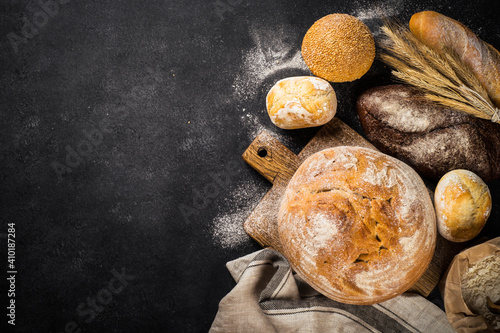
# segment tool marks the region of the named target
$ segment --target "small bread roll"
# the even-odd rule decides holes
[[[266,98],[266,107],[271,121],[277,126],[284,129],[294,129],[319,126],[328,122],[335,116],[337,105],[337,101],[335,92],[330,84],[325,80],[315,77],[303,76],[305,77],[291,77],[280,80],[271,88]]]
[[[492,205],[490,192],[488,187],[481,178],[471,171],[458,169],[449,172],[442,177],[438,183],[436,188],[434,197],[437,220],[438,231],[444,238],[454,242],[464,242],[472,239],[478,235],[484,226],[490,214]]]
[[[302,56],[306,64],[314,75],[325,79],[332,82],[344,82],[353,81],[360,78],[370,69],[375,57],[375,44],[373,36],[368,28],[362,21],[348,14],[330,14],[316,21],[309,29],[305,35],[302,45]]]

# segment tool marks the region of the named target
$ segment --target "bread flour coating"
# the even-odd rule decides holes
[[[303,59],[313,74],[332,82],[346,82],[353,81],[360,78],[370,69],[375,57],[375,44],[373,36],[368,28],[362,21],[348,14],[331,14],[321,18],[314,23],[305,34],[302,44],[301,50]]]
[[[336,114],[337,102],[335,91],[329,83],[323,79],[311,76],[303,76],[299,77],[291,77],[280,80],[270,89],[266,98],[266,108],[271,121],[277,126],[284,129],[296,129],[323,125],[330,121]]]
[[[467,170],[453,170],[444,175],[438,183],[435,190],[434,197],[438,230],[441,236],[448,240],[455,242],[463,242],[468,241],[476,237],[480,232],[484,226],[490,214],[492,205],[491,196],[489,189],[482,179],[474,173]]]
[[[412,166],[420,175],[437,181],[446,173],[455,169],[466,169],[475,173],[487,183],[500,177],[500,125],[487,120],[481,119],[426,101],[418,90],[405,85],[390,85],[372,88],[362,93],[358,98],[356,106],[359,118],[365,134],[369,141],[383,152],[402,160]]]
[[[413,285],[425,271],[433,256],[437,234],[435,214],[431,199],[422,180],[414,170],[402,162],[387,155],[367,148],[342,146],[321,151],[306,159],[289,182],[280,207],[278,221],[278,231],[284,253],[299,276],[324,295],[340,302],[355,304],[371,304],[381,302],[403,293]]]

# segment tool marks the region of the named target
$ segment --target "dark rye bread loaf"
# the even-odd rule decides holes
[[[477,174],[486,182],[500,178],[500,125],[489,121],[473,117],[451,109],[438,106],[423,99],[421,93],[415,89],[405,85],[390,85],[370,89],[361,94],[357,101],[357,110],[365,135],[377,148],[386,153],[404,161],[410,165],[423,176],[437,180],[447,172],[454,169],[467,169]]]

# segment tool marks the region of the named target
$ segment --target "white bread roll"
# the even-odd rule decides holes
[[[482,179],[474,173],[467,170],[458,169],[449,172],[442,177],[438,183],[435,192],[434,197],[437,220],[438,231],[444,238],[454,242],[464,242],[472,239],[478,235],[484,226],[490,214],[492,205],[491,197],[489,189]]]
[[[336,95],[331,85],[326,81],[317,77],[307,76],[301,77],[291,77],[280,80],[271,88],[266,98],[266,107],[271,121],[277,126],[284,129],[295,129],[319,126],[328,122],[335,116],[337,105]]]

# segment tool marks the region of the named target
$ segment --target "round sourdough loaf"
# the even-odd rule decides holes
[[[354,304],[374,304],[401,294],[412,286],[425,271],[433,256],[437,234],[435,213],[430,196],[422,180],[415,171],[401,161],[379,152],[367,148],[343,146],[324,150],[314,154],[304,161],[289,182],[280,207],[278,221],[278,231],[283,251],[295,271],[308,283],[325,296],[340,302]]]

